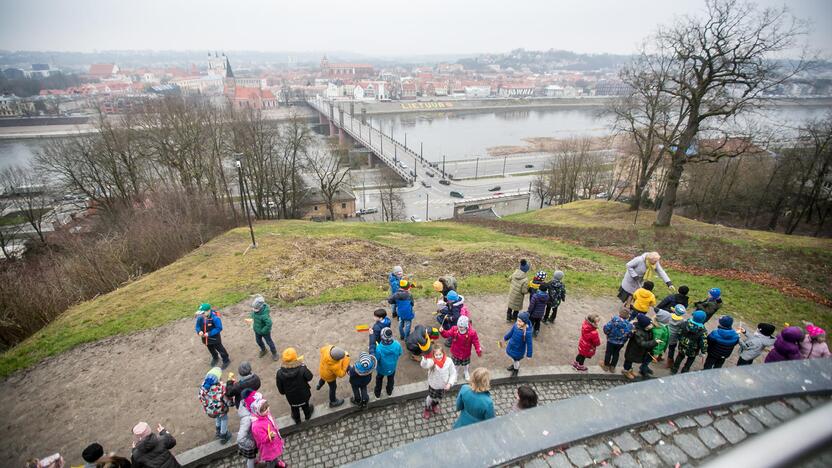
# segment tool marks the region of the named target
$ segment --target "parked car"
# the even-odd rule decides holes
[[[434,173],[430,171],[426,171],[427,176],[432,178],[435,177]]]
[[[525,168],[534,168],[534,165],[532,164],[527,164],[526,163]]]
[[[438,182],[442,185],[450,185],[450,181],[445,179],[442,179]]]
[[[379,209],[375,208],[367,208],[363,209],[357,210],[355,214],[358,216],[362,216],[363,215],[377,213]]]
[[[424,180],[423,181],[422,179],[421,184],[424,188],[431,188],[431,184]]]
[[[464,197],[463,193],[456,191],[451,191],[450,194],[451,197],[458,198],[464,198]]]
[[[496,192],[500,190],[501,190],[501,186],[496,186],[489,189],[487,190],[490,192]]]

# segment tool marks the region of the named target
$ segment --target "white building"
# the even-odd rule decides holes
[[[490,86],[466,86],[464,89],[466,98],[486,98],[490,96],[491,92]]]

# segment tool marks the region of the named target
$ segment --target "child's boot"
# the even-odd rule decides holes
[[[431,410],[435,416],[441,413],[441,410],[439,405],[437,402],[433,402],[431,408]]]
[[[431,410],[428,408],[424,408],[422,415],[423,419],[430,419],[430,418],[432,414]]]
[[[273,361],[277,361],[281,359],[280,358],[275,350],[271,354],[272,359]]]
[[[631,370],[622,370],[622,375],[624,375],[627,379],[631,380],[635,379],[635,372]]]
[[[330,402],[329,405],[330,408],[335,408],[340,406],[344,404],[344,399],[338,399]]]
[[[268,351],[264,348],[265,349],[261,349],[258,357],[260,358],[264,357],[267,353]]]

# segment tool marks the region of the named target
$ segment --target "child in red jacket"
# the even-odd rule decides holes
[[[453,363],[457,368],[457,373],[462,368],[466,382],[469,379],[469,367],[471,355],[471,348],[473,347],[478,357],[482,357],[482,352],[477,333],[470,324],[469,317],[465,316],[461,316],[458,320],[456,325],[447,330],[441,330],[440,332],[443,337],[453,340],[450,347],[450,352]]]
[[[600,316],[596,314],[589,314],[586,318],[582,325],[581,334],[578,345],[578,354],[572,365],[577,371],[587,371],[588,369],[584,364],[585,360],[594,356],[596,349],[601,343],[598,330],[598,325],[600,320]]]

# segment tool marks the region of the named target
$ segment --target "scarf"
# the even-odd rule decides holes
[[[441,360],[436,360],[438,359],[434,356],[436,355],[432,356],[435,366],[439,368],[443,368],[445,364],[447,358],[447,354],[443,352]]]
[[[643,279],[645,281],[651,280],[653,277],[655,272],[656,266],[658,262],[655,264],[651,264],[651,263],[646,257],[645,260],[646,270]]]

